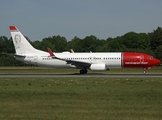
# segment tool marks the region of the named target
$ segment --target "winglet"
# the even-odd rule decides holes
[[[16,26],[9,26],[11,32],[12,31],[19,31]]]
[[[70,53],[74,53],[73,49],[70,49]]]
[[[49,47],[47,47],[48,53],[51,55],[49,56],[55,57],[55,56],[52,51]]]

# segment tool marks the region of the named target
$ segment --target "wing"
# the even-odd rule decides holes
[[[5,54],[10,56],[19,57],[25,58],[27,56],[21,55],[19,55],[11,53],[7,53],[3,52],[2,54]]]
[[[53,59],[58,59],[59,60],[66,61],[68,65],[69,64],[74,65],[78,68],[84,68],[82,67],[86,68],[89,68],[91,64],[87,62],[85,62],[73,60],[66,59],[60,58],[55,55],[54,54],[50,48],[47,48],[48,51],[50,55]]]

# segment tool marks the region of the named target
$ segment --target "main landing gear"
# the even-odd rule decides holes
[[[87,74],[88,70],[87,72],[87,69],[81,69],[80,72],[80,74]]]

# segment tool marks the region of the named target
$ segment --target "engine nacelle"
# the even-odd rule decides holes
[[[96,70],[101,71],[104,70],[102,71],[107,70],[109,69],[109,67],[108,69],[106,64],[91,64],[90,69],[92,70]]]

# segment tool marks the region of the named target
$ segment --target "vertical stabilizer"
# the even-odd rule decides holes
[[[36,52],[36,50],[28,41],[17,28],[16,26],[9,26],[11,34],[15,49],[17,55],[23,55],[28,53],[32,53]]]

